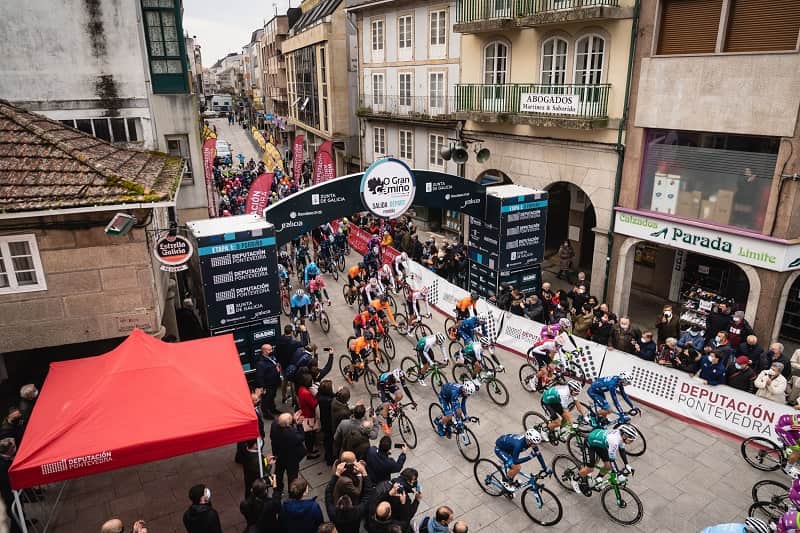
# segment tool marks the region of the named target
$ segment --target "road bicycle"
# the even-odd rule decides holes
[[[590,487],[593,492],[600,493],[603,508],[611,520],[622,525],[633,525],[640,521],[644,513],[643,505],[637,494],[627,486],[627,478],[618,475],[615,471],[599,466],[599,477],[606,476],[599,483],[596,478],[590,480]],[[580,465],[576,459],[568,455],[557,455],[552,462],[552,470],[557,481],[565,490],[574,492],[572,485],[573,478],[578,476]],[[586,444],[584,443],[583,454],[587,452]]]
[[[324,309],[323,303],[319,299],[315,298],[314,299],[312,310],[307,319],[312,322],[318,322],[323,332],[327,334],[330,330],[330,322],[328,314]]]
[[[459,353],[462,353],[464,348],[464,342],[459,338],[451,341],[448,347],[448,352],[451,358],[457,358]],[[487,352],[490,356],[494,356],[495,352],[495,347],[493,341],[487,346],[480,345],[482,352]],[[474,342],[480,342],[480,336],[474,336]],[[483,357],[484,360],[489,358]]]
[[[433,334],[432,329],[426,324],[422,322],[422,318],[431,318],[431,314],[419,316],[418,315],[416,320],[410,323],[406,315],[399,313],[394,316],[397,323],[397,331],[402,335],[409,335],[411,332],[417,340]]]
[[[413,402],[399,403],[391,400],[388,404],[388,409],[385,421],[388,427],[393,427],[397,421],[396,427],[403,441],[409,449],[414,449],[417,444],[417,436],[415,428],[411,420],[404,412],[404,408],[409,407],[413,410],[416,410],[416,406]],[[378,411],[382,406],[375,396],[370,397],[370,404],[374,411]]]
[[[382,345],[387,358],[387,365],[389,360],[394,360],[396,353],[396,348],[394,342],[387,332],[386,325],[384,325],[384,331],[382,334],[375,326],[368,329],[373,332],[374,340],[377,345]],[[347,345],[349,346],[352,341],[356,339],[355,335],[347,337]]]
[[[772,480],[763,480],[755,483],[751,491],[753,502],[748,510],[748,516],[761,518],[769,522],[778,520],[786,512],[794,507],[789,497],[789,487],[782,483]]]
[[[379,374],[387,370],[382,370],[379,366],[381,358],[376,361],[373,355],[366,356],[361,362],[354,364],[351,354],[342,354],[339,358],[339,368],[342,375],[350,384],[357,382],[363,377],[366,390],[371,396],[377,394],[377,386],[379,378]],[[378,371],[373,370],[368,363],[373,363]],[[384,366],[388,371],[388,362]]]
[[[346,267],[345,256],[345,252],[337,247],[333,247],[332,252],[333,263],[335,264],[339,271],[339,272],[344,273]]]
[[[472,361],[467,358],[465,363],[458,363],[454,365],[452,372],[453,378],[455,382],[460,383],[477,380],[483,385],[492,401],[499,406],[504,406],[508,404],[510,396],[506,387],[496,376],[497,372],[491,364],[483,364],[491,359],[487,357],[483,357],[481,362],[482,366],[482,370],[476,375],[474,371],[474,366]]]
[[[388,299],[389,304],[393,314],[397,314],[398,309],[396,301],[392,295],[385,291],[381,296],[385,295]],[[360,302],[358,308],[360,313],[361,312],[365,311],[368,306],[364,304],[363,298],[359,298]],[[363,292],[364,291],[359,291],[359,297]]]
[[[359,298],[360,292],[364,285],[360,283],[356,286],[356,291],[353,291],[349,284],[349,278],[344,284],[342,288],[342,293],[344,298],[348,305],[352,306]],[[360,311],[360,307],[359,305],[359,313]]]
[[[281,308],[284,315],[291,318],[291,291],[292,287],[290,283],[286,282],[281,282],[280,296],[281,300]]]
[[[449,361],[440,361],[434,360],[425,373],[421,373],[422,366],[416,355],[404,357],[399,364],[407,379],[411,383],[415,383],[420,379],[426,379],[430,376],[430,383],[434,393],[438,396],[440,390],[442,385],[449,381],[442,369],[449,365]]]
[[[744,440],[740,447],[741,454],[747,463],[758,470],[765,471],[774,471],[780,469],[786,470],[788,463],[788,458],[791,453],[781,441],[777,443],[765,437],[751,437]]]
[[[317,265],[319,269],[322,274],[330,274],[332,278],[336,281],[338,281],[339,275],[339,271],[335,263],[331,258],[327,257],[317,257]]]
[[[576,345],[575,349],[568,350],[561,346],[558,351],[558,355],[553,359],[552,364],[557,368],[561,367],[557,375],[559,379],[563,380],[570,379],[574,379],[578,381],[582,384],[586,384],[588,380],[584,371],[581,365],[581,361],[585,359],[583,347]],[[534,346],[527,351],[526,358],[526,363],[520,370],[520,381],[523,387],[529,391],[535,391],[537,386],[536,382],[531,382],[532,378],[531,374],[535,375],[542,367],[541,362],[537,359],[535,351],[536,347]]]
[[[563,516],[563,509],[560,501],[554,493],[539,482],[553,474],[542,471],[535,475],[519,472],[515,478],[523,480],[518,488],[524,488],[520,497],[524,511],[533,522],[542,526],[551,526],[557,524]],[[502,495],[510,499],[514,497],[517,492],[506,489],[503,483],[509,481],[506,472],[496,462],[490,459],[484,458],[476,462],[473,468],[474,477],[478,484],[485,493],[495,497]]]
[[[467,425],[467,423],[480,423],[478,417],[469,417],[456,421],[450,421],[444,431],[449,431],[450,437],[455,436],[459,451],[466,460],[474,463],[480,458],[480,445],[473,431]],[[439,424],[444,415],[441,405],[437,403],[432,403],[429,407],[429,420],[434,431],[438,433]]]
[[[541,392],[553,385],[558,384],[562,385],[574,377],[567,372],[565,368],[559,365],[554,366],[552,370],[552,374],[546,381],[539,378],[538,374],[539,368],[528,363],[524,363],[520,368],[518,374],[520,383],[524,390],[532,393]]]

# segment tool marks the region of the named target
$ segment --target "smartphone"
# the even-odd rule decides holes
[[[404,444],[400,443],[395,443],[394,446],[395,449],[402,449],[404,446]]]

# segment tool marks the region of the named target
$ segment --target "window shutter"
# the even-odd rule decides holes
[[[661,55],[702,53],[711,53],[715,52],[723,0],[663,0],[657,53]]]
[[[774,0],[732,0],[725,46],[727,52],[775,51],[796,49],[800,27],[800,2],[796,1]]]

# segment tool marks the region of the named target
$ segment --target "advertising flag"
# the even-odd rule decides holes
[[[258,176],[251,186],[247,196],[245,211],[246,214],[253,214],[262,215],[265,208],[267,207],[273,180],[273,173],[266,173]]]
[[[333,147],[331,141],[325,141],[319,148],[316,154],[314,165],[314,169],[313,184],[321,183],[335,178],[336,174],[335,163],[332,152]]]

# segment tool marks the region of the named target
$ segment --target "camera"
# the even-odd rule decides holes
[[[400,443],[395,443],[394,446],[395,449],[402,449],[404,446],[404,444]]]

